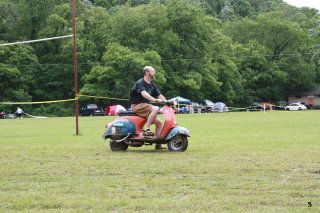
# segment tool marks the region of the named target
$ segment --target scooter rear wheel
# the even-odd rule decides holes
[[[186,135],[183,135],[179,134],[177,135],[176,135],[168,141],[167,145],[169,150],[169,151],[178,152],[182,152],[186,150],[188,146],[188,139]]]
[[[120,142],[116,142],[115,140],[110,140],[110,149],[113,151],[126,151],[128,148],[128,143],[127,145],[124,141]]]

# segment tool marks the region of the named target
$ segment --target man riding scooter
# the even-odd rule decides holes
[[[151,66],[147,66],[143,68],[144,77],[138,80],[133,87],[130,92],[130,101],[133,112],[142,117],[148,118],[143,131],[143,135],[147,137],[150,136],[157,136],[160,134],[162,126],[162,121],[157,117],[158,111],[159,113],[159,108],[150,104],[150,101],[160,103],[167,100],[159,91],[156,86],[152,81],[155,79],[156,73],[155,69]],[[156,125],[155,134],[149,130],[152,123]],[[156,144],[155,149],[167,149],[164,147],[160,144]]]

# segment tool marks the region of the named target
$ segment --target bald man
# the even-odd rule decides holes
[[[159,92],[156,86],[152,81],[156,78],[156,72],[154,68],[150,66],[146,66],[143,70],[144,73],[144,77],[138,80],[135,84],[130,93],[130,102],[132,107],[132,111],[139,115],[139,116],[147,118],[147,123],[146,121],[144,132],[144,136],[154,136],[154,132],[153,134],[150,130],[151,123],[156,125],[155,132],[156,137],[160,134],[162,126],[162,121],[157,117],[158,111],[159,113],[159,108],[150,104],[150,101],[158,103],[161,103],[167,99]],[[163,149],[162,145],[156,145],[156,149]]]

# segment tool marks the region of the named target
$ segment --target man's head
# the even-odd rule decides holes
[[[153,80],[155,78],[156,74],[156,73],[155,69],[151,66],[145,66],[143,70],[144,72],[144,76],[145,76]]]

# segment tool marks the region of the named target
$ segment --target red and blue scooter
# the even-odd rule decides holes
[[[143,128],[148,119],[139,116],[132,112],[120,112],[119,115],[120,117],[113,121],[113,122],[106,125],[106,130],[103,136],[105,139],[110,138],[110,147],[112,151],[126,151],[129,146],[134,147],[140,147],[144,145],[161,144],[167,144],[169,151],[182,152],[186,150],[188,146],[188,137],[190,137],[190,132],[186,128],[177,126],[176,120],[173,107],[177,104],[176,100],[163,101],[162,113],[165,119],[160,135],[156,137],[149,137],[143,136]]]

